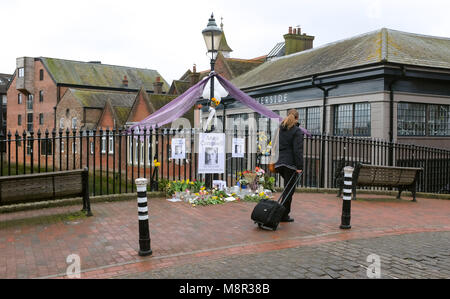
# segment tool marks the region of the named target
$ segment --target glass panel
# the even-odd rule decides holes
[[[354,120],[354,136],[370,136],[371,126],[371,115],[370,104],[368,103],[357,103],[356,105],[355,103]]]
[[[428,131],[429,136],[450,136],[450,106],[446,105],[429,105],[429,112]]]
[[[351,104],[346,104],[344,105],[339,105],[335,106],[335,119],[334,134],[340,136],[351,136],[352,134],[352,115],[353,105]]]
[[[424,104],[402,103],[398,103],[397,131],[399,136],[425,136],[426,109],[426,105]]]
[[[307,116],[306,129],[312,134],[321,134],[320,114],[321,108],[319,107],[309,107],[307,110]]]

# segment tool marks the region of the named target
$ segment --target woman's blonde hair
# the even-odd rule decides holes
[[[281,125],[290,129],[297,123],[299,118],[299,114],[297,110],[295,109],[290,109],[288,112],[288,116],[282,121]]]

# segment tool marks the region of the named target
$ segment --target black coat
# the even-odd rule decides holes
[[[288,128],[280,125],[278,140],[279,140],[278,147],[279,152],[278,155],[278,160],[275,164],[276,168],[283,166],[296,170],[303,170],[303,143],[304,135],[302,131],[298,126],[294,126],[290,129],[286,129]]]

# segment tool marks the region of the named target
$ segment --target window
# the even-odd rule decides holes
[[[106,137],[104,132],[102,137],[101,144],[101,153],[104,154],[106,153]]]
[[[232,115],[227,118],[227,122],[226,126],[234,132],[237,131],[237,133],[243,134],[244,130],[248,130],[249,125],[248,124],[248,116],[247,112],[242,114],[238,114]]]
[[[18,68],[18,76],[19,78],[23,78],[24,76],[24,68],[22,67],[23,68]]]
[[[371,132],[371,112],[369,103],[356,103],[350,104],[336,105],[334,109],[334,135],[341,136],[370,136]]]
[[[39,116],[39,125],[43,125],[44,123],[44,117],[43,113],[40,113]]]
[[[22,104],[23,100],[22,99],[22,95],[20,92],[18,95],[18,104]]]
[[[39,102],[43,102],[44,100],[44,92],[45,91],[41,90],[39,92]]]
[[[27,116],[27,129],[28,131],[32,131],[33,129],[33,113],[28,113]]]
[[[41,155],[52,155],[52,140],[46,139],[41,141]]]
[[[109,154],[113,154],[114,152],[114,143],[113,136],[109,136],[108,152]]]
[[[398,103],[397,122],[397,131],[399,136],[426,136],[426,104],[404,103]]]
[[[429,105],[428,133],[431,136],[450,136],[450,105]]]
[[[306,107],[308,108],[303,108],[297,109],[299,113],[299,122],[300,126],[307,129],[310,133],[315,134],[321,134],[320,114],[321,108],[319,107]]]
[[[22,115],[19,114],[18,117],[18,124],[19,126],[22,125]]]
[[[60,121],[60,129],[63,129],[64,127],[64,118],[61,118]]]
[[[75,138],[74,141],[72,143],[72,153],[77,153],[77,146]]]
[[[92,141],[90,141],[90,154],[93,155],[94,153],[94,142]],[[89,131],[89,136],[92,137],[94,136],[94,132],[93,131]],[[90,137],[88,140],[91,139]]]
[[[354,130],[353,135],[356,136],[370,136],[371,121],[370,104],[368,103],[362,103],[358,104],[354,104]]]
[[[65,149],[64,141],[61,140],[61,144],[60,142],[61,146],[61,150],[60,148],[61,153],[64,153]]]
[[[44,80],[44,71],[45,70],[41,69],[40,68],[39,77],[41,81]]]
[[[72,118],[72,129],[76,129],[77,127],[77,118]]]
[[[32,110],[33,108],[33,106],[34,96],[30,94],[28,97],[27,102],[27,108],[28,110]]]
[[[31,142],[32,142],[31,140],[27,142],[26,147],[26,153],[27,155],[31,155],[33,151]]]
[[[415,103],[398,103],[397,122],[397,132],[398,136],[450,136],[450,105],[427,104]]]

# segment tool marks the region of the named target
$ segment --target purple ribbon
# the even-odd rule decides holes
[[[245,93],[236,87],[230,82],[221,76],[215,73],[211,73],[211,74],[190,88],[184,93],[161,108],[140,122],[130,127],[128,130],[130,132],[136,128],[149,127],[153,128],[156,126],[160,127],[173,121],[183,116],[197,101],[202,95],[205,86],[207,82],[212,76],[216,76],[218,80],[231,97],[260,114],[271,119],[277,119],[281,122],[283,118],[265,106],[261,104]],[[312,135],[304,128],[300,127],[304,134],[308,136]]]

